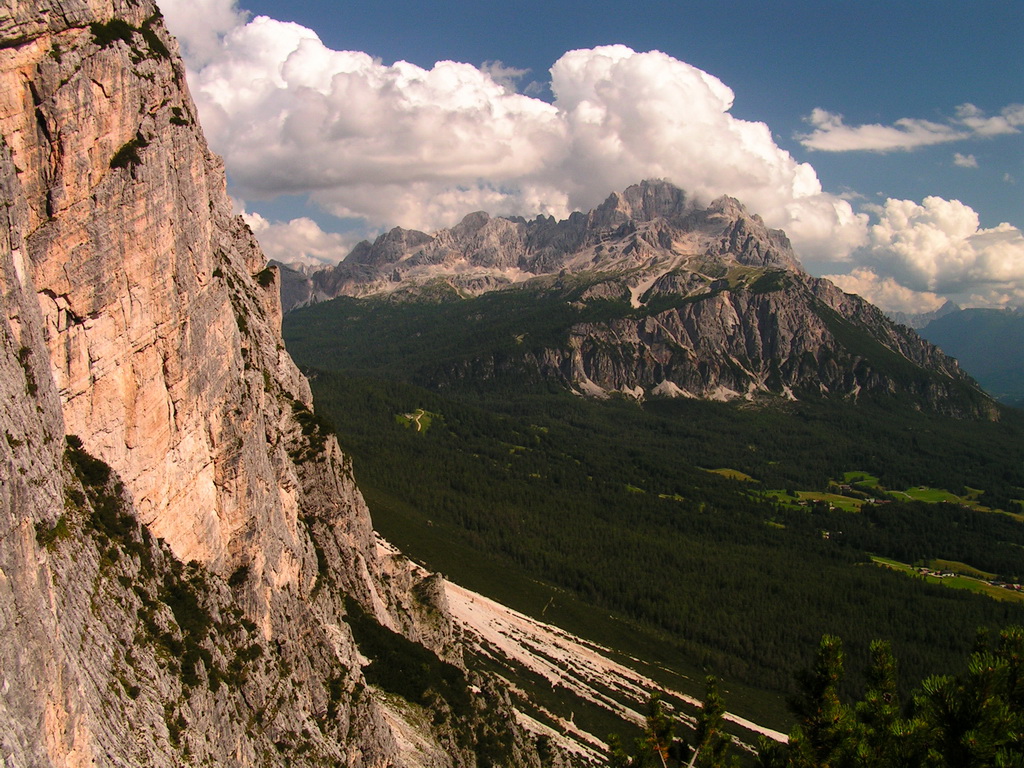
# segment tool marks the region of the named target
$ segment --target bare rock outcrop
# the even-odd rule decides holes
[[[579,394],[600,398],[618,394],[640,399],[651,396],[772,402],[783,400],[826,399],[854,402],[867,398],[897,399],[912,408],[968,419],[999,419],[999,408],[952,359],[908,329],[890,322],[876,307],[828,282],[798,271],[742,265],[701,258],[658,276],[640,276],[634,271],[569,275],[553,280],[536,280],[514,289],[520,296],[506,300],[505,306],[533,306],[530,322],[518,328],[517,343],[462,354],[454,347],[443,362],[412,373],[420,384],[439,387],[460,386],[471,379],[476,387],[513,380],[547,380]]]
[[[153,3],[134,0],[44,0],[0,3],[0,431],[0,757],[8,766],[145,765],[474,765],[473,721],[431,727],[431,717],[393,706],[362,677],[363,657],[346,619],[353,609],[460,666],[459,637],[432,582],[397,554],[381,554],[348,461],[312,411],[309,387],[282,346],[277,268],[268,267],[248,227],[230,211],[222,167],[201,136],[176,46]],[[415,751],[403,737],[411,729],[419,734]],[[515,757],[535,765],[536,754]]]
[[[562,222],[542,215],[534,219],[491,217],[483,211],[468,214],[457,226],[431,234],[395,228],[372,242],[363,241],[336,267],[317,270],[308,277],[304,294],[331,297],[340,295],[363,296],[409,291],[410,287],[444,281],[463,295],[475,295],[539,276],[570,272],[645,269],[666,271],[665,265],[696,254],[752,266],[799,270],[799,263],[788,239],[781,231],[768,229],[758,215],[748,213],[738,200],[723,196],[702,207],[669,182],[649,179],[612,195],[589,213],[574,213]],[[308,302],[295,300],[285,304],[287,310]]]

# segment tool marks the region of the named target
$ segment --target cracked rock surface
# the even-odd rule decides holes
[[[281,344],[277,269],[268,267],[248,227],[232,213],[220,160],[209,151],[196,120],[177,49],[153,3],[133,0],[0,1],[0,634],[0,758],[6,766],[151,765],[474,765],[472,738],[456,743],[457,725],[436,726],[413,706],[398,708],[363,678],[364,660],[345,618],[351,605],[458,666],[463,663],[460,639],[447,612],[443,590],[398,554],[381,551],[348,460],[312,412],[310,389]],[[518,733],[519,763],[536,764],[527,740]]]

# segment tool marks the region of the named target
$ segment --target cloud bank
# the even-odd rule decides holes
[[[428,230],[456,223],[468,210],[485,209],[494,214],[557,215],[594,206],[609,193],[645,178],[667,178],[705,202],[725,193],[736,196],[773,226],[785,228],[804,254],[847,252],[864,240],[866,223],[845,200],[823,193],[815,171],[776,145],[766,125],[732,117],[733,93],[720,79],[658,51],[638,53],[622,45],[567,52],[551,67],[552,104],[514,91],[513,84],[524,73],[496,62],[482,67],[442,60],[428,70],[402,61],[387,65],[361,52],[330,50],[310,29],[261,16],[245,24],[228,0],[203,0],[222,7],[210,17],[227,21],[215,27],[219,48],[211,55],[211,34],[185,0],[164,3],[168,24],[191,56],[189,81],[210,145],[224,157],[235,193],[254,199],[301,193],[336,216],[365,218],[371,226],[397,225]]]
[[[306,217],[295,218],[286,223],[272,223],[258,213],[242,213],[243,217],[256,236],[267,258],[284,263],[296,263],[312,266],[333,265],[344,259],[361,238],[357,235],[348,236],[323,231],[317,223]]]
[[[1006,223],[990,229],[980,229],[978,213],[962,202],[927,196],[921,204],[906,200],[889,199],[877,212],[878,222],[869,228],[869,244],[852,255],[858,265],[848,275],[828,275],[845,290],[858,293],[885,308],[912,312],[929,311],[942,303],[941,297],[951,298],[963,306],[1019,306],[1024,303],[1024,233]]]
[[[720,79],[660,51],[637,52],[620,44],[566,52],[550,69],[551,102],[515,90],[527,72],[497,61],[480,66],[442,60],[429,69],[401,61],[388,65],[362,52],[330,50],[310,29],[260,16],[252,20],[230,0],[165,0],[162,4],[170,28],[181,40],[189,68],[189,82],[209,143],[225,160],[234,194],[252,200],[299,194],[334,215],[366,221],[365,233],[396,225],[429,231],[458,222],[468,211],[485,210],[494,215],[565,215],[595,206],[609,193],[645,178],[667,178],[704,203],[725,193],[736,197],[771,226],[785,229],[810,272],[841,264],[848,274],[831,277],[889,309],[919,309],[947,295],[964,304],[1024,303],[1024,238],[1011,226],[979,230],[977,213],[958,202],[929,197],[921,204],[896,199],[858,213],[847,200],[824,192],[813,168],[777,146],[767,125],[732,116],[734,94]],[[826,151],[893,151],[981,136],[1019,132],[1024,124],[1024,105],[1009,106],[993,117],[966,103],[945,123],[903,118],[892,125],[847,126],[839,114],[816,109],[808,120],[815,130],[799,138],[806,147]],[[298,255],[310,262],[335,261],[347,252],[352,238],[323,231],[309,218],[277,224],[252,216],[249,220],[269,255],[285,261]],[[956,154],[955,164],[974,168],[974,156]]]
[[[223,37],[232,30],[245,24],[250,14],[238,9],[233,1],[217,0],[165,0],[159,4],[169,28],[179,41],[183,55],[191,67],[200,68],[220,55]]]

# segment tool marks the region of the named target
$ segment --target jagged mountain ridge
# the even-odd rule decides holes
[[[893,321],[920,331],[930,323],[947,315],[960,312],[962,308],[948,299],[940,308],[934,311],[925,313],[908,313],[895,311],[886,313]]]
[[[796,270],[800,266],[784,233],[766,228],[759,216],[749,214],[736,199],[722,196],[703,209],[668,182],[647,181],[610,195],[603,204],[586,214],[575,212],[562,222],[542,215],[534,219],[491,217],[485,212],[470,213],[456,226],[431,235],[395,227],[372,242],[362,241],[338,266],[311,274],[312,292],[327,296],[384,294],[398,287],[441,279],[470,296],[536,276],[568,271],[619,271],[638,269],[667,271],[696,256],[734,261],[738,264]]]
[[[249,228],[231,213],[221,162],[207,149],[184,80],[184,66],[154,4],[135,0],[43,0],[0,5],[0,298],[0,726],[0,756],[10,766],[221,765],[475,766],[479,739],[493,738],[504,750],[490,759],[539,766],[535,749],[486,680],[473,680],[491,696],[471,692],[458,637],[436,578],[419,573],[403,557],[380,551],[348,461],[311,411],[311,392],[281,344],[277,271],[267,267]],[[350,619],[355,612],[437,652],[466,683],[457,700],[409,704],[370,687],[362,669],[372,652],[356,643]]]
[[[455,351],[431,384],[504,374],[537,373],[588,395],[681,396],[716,399],[825,396],[855,400],[863,394],[907,397],[919,407],[960,416],[995,417],[995,406],[952,360],[910,330],[895,324],[869,303],[803,271],[784,232],[770,229],[733,198],[721,197],[704,208],[666,181],[644,181],[610,197],[588,214],[576,213],[564,221],[493,218],[480,212],[467,215],[459,225],[432,235],[395,228],[372,243],[363,242],[337,267],[313,273],[310,283],[320,294],[386,297],[393,300],[437,300],[507,290],[559,297],[575,307],[609,305],[599,322],[581,319],[566,326],[557,345],[531,343],[529,328],[520,329],[519,348],[459,359]]]

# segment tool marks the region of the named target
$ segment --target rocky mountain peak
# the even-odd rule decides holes
[[[711,238],[709,253],[719,257],[733,257],[740,263],[752,266],[774,267],[794,271],[802,271],[799,261],[788,238],[782,230],[769,229],[759,215],[749,213],[739,200],[729,196],[722,196],[711,202],[706,209],[697,209],[690,214],[689,226],[704,232]]]
[[[954,302],[947,299],[939,309],[925,313],[888,312],[887,315],[896,322],[917,329],[921,329],[925,327],[930,323],[947,315],[960,312],[962,308]]]
[[[573,272],[596,270],[649,270],[653,275],[695,258],[732,264],[800,271],[799,263],[784,232],[768,229],[760,217],[749,213],[736,198],[720,197],[703,209],[681,189],[664,180],[646,180],[610,195],[602,204],[587,213],[575,212],[561,222],[541,215],[530,221],[519,217],[493,217],[482,211],[470,213],[453,227],[430,235],[396,228],[373,243],[361,242],[341,264],[313,274],[305,289],[289,293],[306,297],[363,296],[402,290],[403,295],[416,286],[440,280],[463,294],[474,294],[566,270]]]
[[[467,214],[452,230],[453,234],[464,235],[469,235],[477,232],[491,221],[490,215],[484,211],[477,211]]]
[[[526,254],[527,226],[521,221],[501,217],[492,218],[486,212],[480,211],[468,215],[454,228],[437,233],[430,248],[435,263],[467,263],[478,268],[494,270],[516,269]]]
[[[372,243],[365,240],[358,243],[348,257],[355,263],[373,267],[390,264],[407,252],[429,242],[433,239],[423,232],[396,227],[378,236]]]
[[[708,215],[716,215],[730,219],[737,219],[746,217],[749,215],[744,205],[737,199],[727,195],[723,195],[713,200],[707,207]],[[755,214],[752,218],[761,221],[760,217]]]
[[[595,218],[611,220],[618,218],[620,222],[626,220],[641,222],[662,218],[670,220],[684,215],[692,206],[683,190],[664,180],[645,180],[627,188],[621,193],[612,193],[594,212]],[[614,216],[621,213],[620,217]]]

